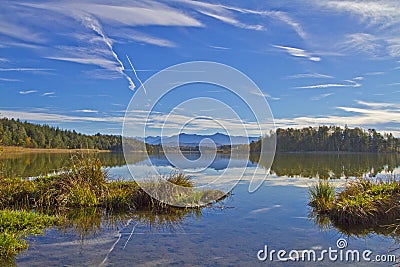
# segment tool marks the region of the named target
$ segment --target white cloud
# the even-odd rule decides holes
[[[247,24],[240,21],[236,18],[232,10],[238,11],[236,8],[230,7],[218,4],[214,4],[198,1],[187,1],[183,0],[178,2],[189,5],[195,8],[196,11],[204,15],[211,17],[220,21],[224,23],[232,25],[239,28],[254,30],[264,30],[264,25],[257,25]]]
[[[55,94],[55,92],[45,92],[47,93],[43,93],[42,96],[51,96]]]
[[[217,14],[203,10],[199,10],[199,12],[203,14],[221,21],[225,23],[230,24],[236,27],[245,29],[256,30],[262,30],[265,28],[261,25],[250,25],[242,23],[235,19],[236,18],[230,17],[225,15]]]
[[[273,12],[269,12],[269,15],[277,17],[278,19],[292,27],[295,32],[302,38],[305,39],[307,38],[307,34],[306,33],[300,24],[290,17],[287,13],[279,11],[271,11]]]
[[[37,43],[43,43],[44,39],[40,34],[29,29],[23,24],[12,23],[8,22],[1,18],[0,23],[0,35],[4,35],[9,37],[13,39],[16,39],[20,41],[30,42]]]
[[[5,63],[5,62],[9,62],[9,60],[5,58],[0,58],[0,62]]]
[[[364,74],[364,75],[369,76],[373,76],[382,75],[386,73],[382,71],[377,71],[375,72],[369,72]]]
[[[300,73],[302,74],[297,74],[286,77],[290,79],[307,78],[326,78],[330,79],[335,77],[328,75],[318,73]]]
[[[21,91],[18,93],[24,95],[29,94],[35,93],[38,91],[36,90],[30,90],[26,91]]]
[[[392,38],[399,35],[400,17],[400,2],[398,1],[385,0],[373,1],[358,1],[354,0],[340,1],[327,1],[313,1],[318,5],[336,11],[350,14],[361,21],[368,24],[364,32],[348,34],[343,42],[340,42],[339,47],[354,51],[362,52],[376,57],[386,54],[392,57],[396,57],[400,56],[400,41],[398,37]]]
[[[258,91],[253,91],[249,93],[251,93],[251,94],[266,98],[272,100],[277,101],[281,99],[282,98],[274,97],[273,97],[267,93],[265,93]]]
[[[42,4],[24,4],[24,5],[43,9],[62,13],[67,16],[80,17],[85,14],[94,16],[102,21],[118,26],[124,25],[135,26],[157,25],[162,26],[184,26],[199,27],[203,26],[201,22],[177,9],[155,1],[140,1],[130,2],[129,5],[118,4],[110,1],[108,3],[104,0],[102,4],[92,3],[88,1],[83,1],[79,3],[75,2],[57,2]]]
[[[302,86],[296,87],[294,88],[305,89],[313,89],[322,88],[339,87],[347,87],[350,85],[342,84],[318,84],[316,85]]]
[[[388,41],[388,45],[387,49],[390,56],[391,55],[393,57],[400,57],[400,38],[388,38],[387,43]]]
[[[228,50],[231,49],[227,47],[217,46],[209,45],[209,47],[214,49],[221,50]]]
[[[322,99],[330,96],[334,94],[332,93],[327,93],[325,94],[321,94],[317,96],[310,98],[310,100],[314,101],[318,101]]]
[[[97,110],[87,109],[83,109],[81,110],[77,110],[74,112],[89,113],[98,113],[98,111]]]
[[[377,56],[382,46],[380,42],[380,39],[371,34],[365,33],[353,33],[355,34],[350,34],[345,37],[345,41],[343,42],[339,45],[342,49],[347,50],[362,52],[373,56]]]
[[[316,56],[311,55],[311,54],[303,49],[292,47],[276,45],[273,45],[273,47],[278,48],[285,51],[292,56],[306,58],[312,61],[316,61],[317,62],[321,60],[321,58]]]
[[[113,122],[122,123],[124,117],[89,117],[71,116],[59,114],[50,113],[32,112],[19,111],[11,110],[0,110],[1,115],[6,117],[13,118],[18,118],[22,120],[36,121],[41,122],[54,122],[58,123],[67,122],[83,122],[87,121],[94,122]]]
[[[242,28],[257,30],[265,29],[263,25],[251,25],[240,22],[236,19],[234,13],[229,11],[233,11],[241,14],[248,15],[253,15],[270,18],[271,19],[277,20],[287,25],[293,29],[301,38],[306,39],[307,35],[300,23],[294,20],[288,13],[280,11],[258,10],[249,9],[237,7],[226,5],[209,3],[198,1],[190,1],[182,0],[177,2],[188,4],[195,7],[198,11],[202,13],[206,12],[210,16],[214,16],[214,18],[218,19],[226,23]]]
[[[397,1],[314,1],[319,5],[339,11],[344,12],[348,12],[359,17],[362,20],[367,21],[371,24],[376,25],[380,25],[386,27],[391,26],[396,23],[400,22],[400,3]]]
[[[0,72],[23,71],[35,72],[48,71],[52,71],[55,69],[45,68],[0,68]]]
[[[131,40],[144,43],[162,47],[175,47],[178,45],[177,44],[170,40],[165,39],[152,36],[151,35],[142,33],[138,31],[134,31],[129,29],[124,29],[120,31],[112,31],[110,36],[113,37],[123,38],[129,40]]]
[[[394,103],[375,102],[369,102],[358,100],[356,100],[356,103],[375,109],[384,108],[393,108],[400,109],[400,104]]]
[[[387,86],[400,86],[400,82],[396,82],[398,83],[394,83],[384,84]]]
[[[61,61],[65,61],[82,64],[86,64],[98,66],[111,70],[116,70],[117,67],[114,61],[109,60],[101,57],[95,57],[92,55],[86,55],[89,57],[45,57],[48,59],[58,60]]]
[[[314,85],[300,86],[294,88],[301,89],[316,89],[325,88],[350,87],[357,88],[355,87],[359,87],[363,84],[361,84],[353,80],[345,80],[343,81],[348,83],[347,84],[343,83],[336,83],[318,84]]]
[[[283,22],[284,23],[290,26],[298,35],[304,39],[308,36],[307,35],[306,33],[300,24],[300,23],[297,22],[286,13],[281,11],[273,11],[257,10],[253,10],[249,9],[223,5],[217,5],[209,4],[207,3],[207,5],[214,8],[214,10],[217,9],[222,8],[239,12],[244,14],[248,14],[264,16],[273,18]],[[204,2],[203,5],[206,4]]]
[[[281,128],[292,127],[299,128],[311,126],[328,125],[335,125],[342,126],[347,125],[351,127],[374,128],[380,131],[393,132],[393,125],[399,125],[400,119],[400,105],[396,103],[391,103],[367,102],[358,100],[356,103],[365,107],[350,107],[340,106],[336,108],[346,113],[341,116],[337,115],[319,116],[307,116],[291,118],[275,118],[276,127],[283,127]]]

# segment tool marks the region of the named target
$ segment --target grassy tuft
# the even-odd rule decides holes
[[[194,185],[193,180],[192,182],[191,177],[186,175],[182,173],[172,173],[166,180],[171,183],[179,186],[186,187],[193,187]]]
[[[161,198],[184,207],[189,206],[199,208],[216,199],[221,199],[225,197],[223,192],[215,190],[199,191],[194,188],[194,184],[190,177],[180,173],[174,173],[159,182],[150,182],[138,185],[135,181],[109,181],[107,172],[97,158],[91,158],[73,157],[70,165],[57,175],[41,177],[31,180],[15,178],[0,178],[0,209],[6,209],[0,212],[0,260],[14,255],[28,246],[23,238],[29,234],[40,234],[45,227],[53,224],[56,217],[41,215],[29,211],[33,210],[48,214],[56,214],[58,226],[62,228],[70,225],[85,236],[87,232],[93,232],[101,226],[101,216],[111,212],[116,213],[121,212],[128,214],[142,210],[149,210],[167,215],[161,218],[167,218],[177,213],[183,216],[186,212],[179,213],[177,209],[157,200]],[[155,193],[150,196],[148,192]],[[155,194],[158,198],[152,198]]]
[[[331,212],[334,219],[345,224],[382,224],[394,221],[400,218],[400,211],[399,207],[400,201],[400,185],[398,181],[392,180],[387,181],[366,179],[358,179],[349,183],[342,192],[339,193],[336,198],[334,207]]]
[[[311,201],[310,201],[309,205],[313,207],[317,210],[322,213],[324,213],[330,210],[333,204],[333,202],[335,198],[335,186],[326,181],[319,181],[319,182],[310,188],[309,192]]]
[[[346,184],[345,188],[340,192],[332,196],[331,190],[327,188],[323,188],[328,186],[320,183],[310,190],[310,196],[311,200],[309,204],[319,215],[323,214],[327,214],[329,218],[333,221],[335,225],[340,225],[348,228],[356,225],[375,226],[394,224],[398,224],[400,217],[400,183],[395,180],[390,180],[386,181],[363,178],[354,180]]]

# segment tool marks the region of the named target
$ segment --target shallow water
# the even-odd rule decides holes
[[[96,266],[102,264],[106,266],[328,266],[348,265],[353,266],[392,266],[393,263],[330,261],[326,255],[324,262],[281,262],[261,261],[257,259],[257,252],[267,245],[269,250],[296,250],[315,249],[317,253],[324,249],[337,249],[336,241],[343,237],[349,245],[342,250],[372,250],[371,258],[378,254],[393,254],[400,256],[399,245],[395,237],[387,237],[371,233],[365,236],[348,236],[333,227],[322,229],[309,218],[308,195],[308,187],[317,180],[311,177],[328,175],[333,178],[376,174],[383,176],[396,173],[400,162],[396,155],[351,154],[347,155],[317,154],[283,154],[277,156],[271,170],[272,172],[260,189],[253,193],[248,192],[248,178],[241,181],[234,189],[231,196],[209,208],[202,209],[201,213],[185,212],[167,218],[149,213],[139,213],[124,217],[106,220],[93,217],[96,226],[90,231],[83,231],[78,227],[66,229],[48,229],[44,236],[29,237],[30,248],[17,258],[17,265],[22,266]],[[133,168],[137,176],[145,176],[151,162],[160,171],[167,174],[175,169],[161,155],[153,155],[148,162],[142,154],[130,155],[135,159]],[[226,169],[228,157],[224,155],[219,155],[210,167],[201,173],[192,173],[194,181],[218,176],[224,171],[229,175],[235,175],[237,171],[234,164]],[[110,167],[110,178],[131,177],[121,155],[111,154],[101,154],[106,165]],[[36,172],[28,173],[29,166],[38,166],[34,161],[42,161],[46,158],[68,156],[42,156],[24,155],[24,157],[0,160],[0,164],[7,165],[7,161],[23,161],[17,164],[22,167],[26,163],[22,176],[35,176]],[[262,177],[267,171],[257,161],[257,156],[253,155],[246,165],[250,171],[254,171],[257,166],[262,167],[254,173]],[[345,182],[343,178],[334,180],[339,186]],[[236,161],[246,161],[237,157]],[[53,169],[57,167],[47,166]]]

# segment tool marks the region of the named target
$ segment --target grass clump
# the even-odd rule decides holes
[[[394,222],[400,218],[400,211],[399,207],[400,201],[400,183],[395,180],[384,181],[380,180],[364,179],[358,179],[348,183],[344,190],[337,195],[334,207],[331,212],[334,219],[345,224],[384,224]]]
[[[310,206],[314,207],[317,210],[322,213],[326,213],[327,212],[332,208],[333,202],[335,198],[335,186],[326,181],[319,181],[319,182],[310,188],[309,192],[311,201],[310,202]]]
[[[0,212],[0,258],[3,260],[11,259],[18,253],[28,247],[27,242],[23,238],[29,235],[35,235],[42,234],[44,229],[55,224],[55,217],[26,211],[2,210]]]
[[[81,158],[75,157],[64,171],[57,175],[42,177],[30,180],[15,178],[0,178],[0,208],[33,209],[38,209],[42,210],[60,208],[102,207],[108,209],[136,209],[150,208],[161,209],[169,207],[158,199],[184,207],[188,206],[192,207],[203,206],[217,199],[223,198],[224,194],[219,191],[208,190],[202,191],[196,190],[191,177],[181,173],[173,173],[166,177],[141,183],[140,187],[135,181],[109,181],[107,172],[102,166],[100,160],[93,158]]]
[[[194,184],[190,176],[188,176],[182,173],[172,173],[166,180],[171,183],[175,185],[189,188],[194,186]]]
[[[364,225],[369,227],[379,225],[386,225],[400,222],[400,185],[399,181],[393,180],[382,181],[384,180],[363,178],[364,179],[358,179],[348,182],[343,190],[335,194],[322,182],[310,189],[310,201],[309,205],[313,207],[315,212],[319,214],[325,214],[335,223],[346,227],[354,225]]]
[[[194,184],[190,177],[180,173],[172,173],[169,177],[160,178],[160,182],[156,181],[138,184],[134,181],[110,181],[107,173],[99,159],[73,157],[70,165],[57,175],[41,177],[33,179],[7,178],[0,178],[0,209],[4,209],[0,213],[0,260],[10,257],[27,248],[27,243],[23,238],[30,234],[40,234],[43,229],[54,223],[55,217],[60,228],[72,226],[85,236],[87,232],[93,232],[101,226],[101,217],[108,213],[120,213],[131,214],[141,210],[153,211],[159,214],[186,214],[186,212],[179,213],[177,208],[172,207],[157,199],[162,199],[181,206],[183,211],[204,206],[212,201],[221,199],[226,195],[222,192],[215,190],[198,191],[194,188]],[[42,215],[29,211],[33,210],[56,216]]]

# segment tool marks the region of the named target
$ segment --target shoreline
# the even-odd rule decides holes
[[[0,146],[0,156],[4,153],[56,153],[75,153],[79,152],[84,153],[94,153],[113,152],[110,150],[88,149],[80,149],[52,148],[48,149],[44,148],[29,148],[14,146]]]

